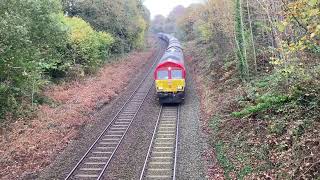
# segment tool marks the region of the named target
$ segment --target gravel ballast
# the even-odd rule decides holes
[[[178,153],[177,174],[177,179],[185,180],[188,179],[205,179],[204,160],[202,156],[205,146],[205,138],[201,132],[200,111],[200,103],[195,87],[194,81],[191,73],[188,73],[187,81],[186,96],[185,100],[181,107],[180,116],[179,141]]]

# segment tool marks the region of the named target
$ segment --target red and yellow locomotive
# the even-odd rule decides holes
[[[154,75],[157,93],[160,103],[179,103],[183,102],[185,96],[186,78],[186,72],[184,64],[184,58],[183,51],[182,47],[180,43],[177,39],[170,35],[164,34],[159,34],[159,38],[167,42],[168,46],[166,51],[160,61],[155,70]]]

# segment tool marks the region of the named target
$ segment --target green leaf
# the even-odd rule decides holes
[[[318,0],[309,0],[309,5],[314,6],[318,3]]]
[[[284,32],[288,23],[286,22],[278,22],[280,23],[276,23],[278,24],[276,25],[278,29],[280,32]]]

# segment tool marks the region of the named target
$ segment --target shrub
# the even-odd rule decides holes
[[[16,110],[22,101],[32,104],[34,95],[39,91],[39,87],[45,82],[42,77],[44,68],[49,68],[57,62],[61,60],[61,49],[65,49],[66,35],[66,31],[57,17],[61,9],[60,1],[56,0],[43,0],[39,1],[29,0],[2,0],[0,11],[0,120],[4,117],[7,112],[17,112]]]
[[[125,0],[127,1],[119,0],[110,0],[106,1],[73,1],[73,9],[67,8],[66,11],[72,16],[76,16],[80,17],[90,24],[95,30],[104,31],[111,33],[115,40],[112,50],[111,49],[112,53],[126,53],[136,48],[140,48],[141,44],[141,41],[144,41],[144,31],[146,31],[148,18],[144,19],[144,16],[148,16],[147,15],[143,7],[142,1],[136,0]]]
[[[264,111],[276,106],[281,105],[282,105],[287,102],[291,100],[290,99],[288,96],[280,95],[279,95],[267,94],[262,96],[257,99],[257,104],[255,105],[246,107],[246,108],[239,112],[237,112],[231,113],[235,116],[238,117],[242,117],[256,113]]]
[[[71,18],[63,16],[61,4],[60,0],[43,0],[39,1],[29,0],[2,0],[0,11],[0,120],[5,118],[8,113],[15,115],[23,109],[37,101],[38,94],[42,86],[47,83],[46,74],[53,78],[60,77],[64,77],[67,73],[74,72],[78,74],[83,70],[88,73],[96,70],[104,61],[108,57],[111,46],[114,41],[111,35],[107,33],[94,31],[89,24],[79,18]]]
[[[145,33],[147,28],[147,24],[145,20],[141,17],[137,17],[137,25],[136,30],[137,28],[136,32],[131,35],[132,39],[133,47],[134,48],[140,49],[144,47],[145,41]]]
[[[198,23],[198,27],[197,25],[196,28],[198,39],[200,39],[200,41],[203,41],[207,43],[208,41],[209,43],[212,37],[212,33],[211,29],[210,24],[202,21],[199,21]]]
[[[70,55],[71,63],[75,65],[81,65],[86,73],[94,72],[106,59],[110,54],[111,45],[112,45],[114,41],[113,37],[109,34],[104,32],[98,32],[92,29],[92,27],[86,22],[80,18],[76,17],[64,17],[63,22],[68,26],[69,32],[68,43],[70,47]]]

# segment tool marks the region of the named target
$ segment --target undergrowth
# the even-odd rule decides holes
[[[246,176],[249,178],[261,178],[274,177],[277,179],[313,179],[319,177],[320,142],[318,138],[320,123],[320,89],[314,81],[305,81],[298,83],[286,92],[278,89],[270,91],[269,86],[265,85],[263,81],[258,81],[253,88],[248,88],[244,96],[238,99],[240,110],[232,113],[232,116],[239,118],[240,122],[234,127],[229,127],[238,120],[225,121],[220,128],[214,128],[216,139],[219,137],[219,144],[224,146],[225,149],[223,157],[231,159],[231,163],[235,168],[230,172],[230,166],[226,167],[224,162],[218,159],[225,171],[227,179],[229,173],[236,173],[237,179],[241,179]],[[216,152],[219,156],[222,148],[218,146],[214,146]],[[244,156],[241,161],[235,157]]]
[[[316,66],[309,68],[313,71],[307,72],[303,72],[303,77],[298,73],[281,75],[274,73],[259,76],[252,80],[242,84],[229,82],[238,82],[236,76],[232,75],[227,79],[212,77],[212,74],[222,77],[231,72],[234,66],[231,60],[225,60],[228,64],[224,63],[225,67],[213,73],[209,73],[208,67],[203,69],[208,64],[208,60],[196,61],[195,69],[200,68],[197,72],[202,78],[202,83],[206,85],[205,96],[206,108],[211,109],[211,116],[209,126],[211,131],[210,138],[210,146],[214,149],[215,157],[219,165],[223,170],[223,175],[225,179],[316,179],[320,177],[320,142],[319,138],[320,120],[320,98],[319,73],[312,73],[317,72]],[[241,96],[234,96],[228,99],[222,99],[223,103],[219,103],[219,108],[213,107],[216,103],[210,106],[209,102],[221,101],[220,97],[224,97],[231,94],[236,94],[237,91],[242,91]],[[199,56],[199,59],[204,58],[213,58],[209,56],[205,57]],[[215,64],[217,69],[218,68],[214,61],[209,64]],[[239,88],[235,88],[238,84]],[[310,77],[308,73],[312,74]]]

